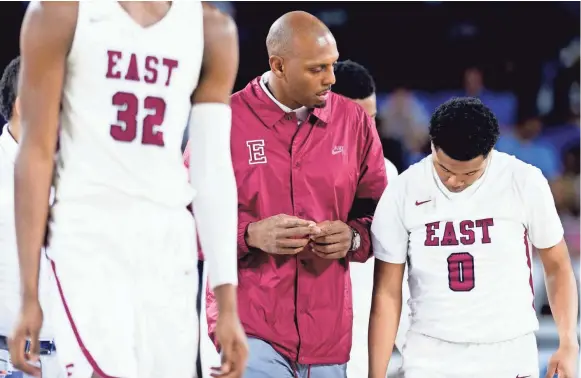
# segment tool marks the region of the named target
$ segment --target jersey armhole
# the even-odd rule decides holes
[[[72,39],[67,55],[67,64],[71,64],[76,56],[76,53],[78,49],[77,45],[80,43],[79,40],[81,35],[83,34],[84,26],[87,22],[87,13],[88,13],[86,9],[88,5],[87,2],[79,1],[77,4],[77,10],[76,21]]]

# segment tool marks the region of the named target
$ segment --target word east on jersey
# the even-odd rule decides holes
[[[490,244],[491,240],[488,228],[494,226],[494,220],[489,218],[475,220],[464,220],[460,222],[457,229],[452,221],[442,222],[433,222],[426,224],[426,238],[424,243],[425,247],[444,246],[473,245],[476,240],[476,232],[479,232],[480,243],[485,244]],[[474,258],[469,252],[456,252],[449,255],[447,259],[449,272],[449,286],[452,291],[469,291],[473,289],[475,284],[474,275]],[[443,226],[443,233],[441,237],[436,234],[442,224]]]

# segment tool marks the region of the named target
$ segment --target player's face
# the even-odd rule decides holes
[[[288,91],[291,96],[299,103],[304,106],[311,108],[316,107],[324,107],[326,103],[328,93],[335,82],[334,69],[333,65],[337,62],[339,55],[335,40],[329,32],[327,35],[319,37],[310,41],[308,40],[300,41],[295,44],[297,55],[287,59],[286,72]]]
[[[373,94],[372,95],[364,99],[354,99],[354,101],[364,108],[366,112],[371,118],[375,118],[377,113],[377,109],[376,96],[377,95]]]
[[[451,158],[440,149],[432,146],[432,153],[435,169],[440,179],[447,189],[453,192],[461,192],[472,184],[481,177],[484,172],[487,165],[488,159],[483,156],[480,156],[468,161],[459,161]]]

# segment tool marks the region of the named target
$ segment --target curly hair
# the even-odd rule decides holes
[[[431,141],[435,148],[442,149],[450,158],[460,161],[468,161],[480,156],[486,157],[495,146],[500,134],[498,122],[493,112],[478,99],[470,97],[450,99],[438,107],[433,114],[430,121],[429,132]]]
[[[375,93],[376,89],[374,80],[368,70],[363,66],[350,60],[348,60],[336,63],[334,70],[335,70],[336,83],[332,86],[332,91],[343,96],[351,99],[360,100],[365,99]]]
[[[7,121],[11,119],[13,114],[13,110],[17,95],[19,70],[20,68],[20,57],[16,57],[7,65],[0,80],[0,113]]]

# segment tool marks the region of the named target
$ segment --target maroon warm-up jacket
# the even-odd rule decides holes
[[[260,77],[232,96],[231,103],[233,117],[231,146],[233,163],[237,183],[239,228],[238,239],[239,273],[238,302],[240,318],[247,334],[268,342],[282,355],[301,364],[335,364],[348,362],[351,347],[353,314],[349,262],[365,262],[372,254],[369,230],[375,207],[387,184],[382,147],[373,121],[358,104],[330,92],[326,107],[312,110],[307,120],[298,127],[295,113],[286,113],[270,99],[260,86]],[[361,247],[341,260],[324,260],[314,255],[308,247],[296,256],[274,256],[255,249],[249,249],[245,242],[245,233],[249,224],[279,214],[286,214],[317,222],[342,220],[361,234]],[[212,291],[207,291],[207,314],[210,337],[214,333],[217,315],[216,303]]]

